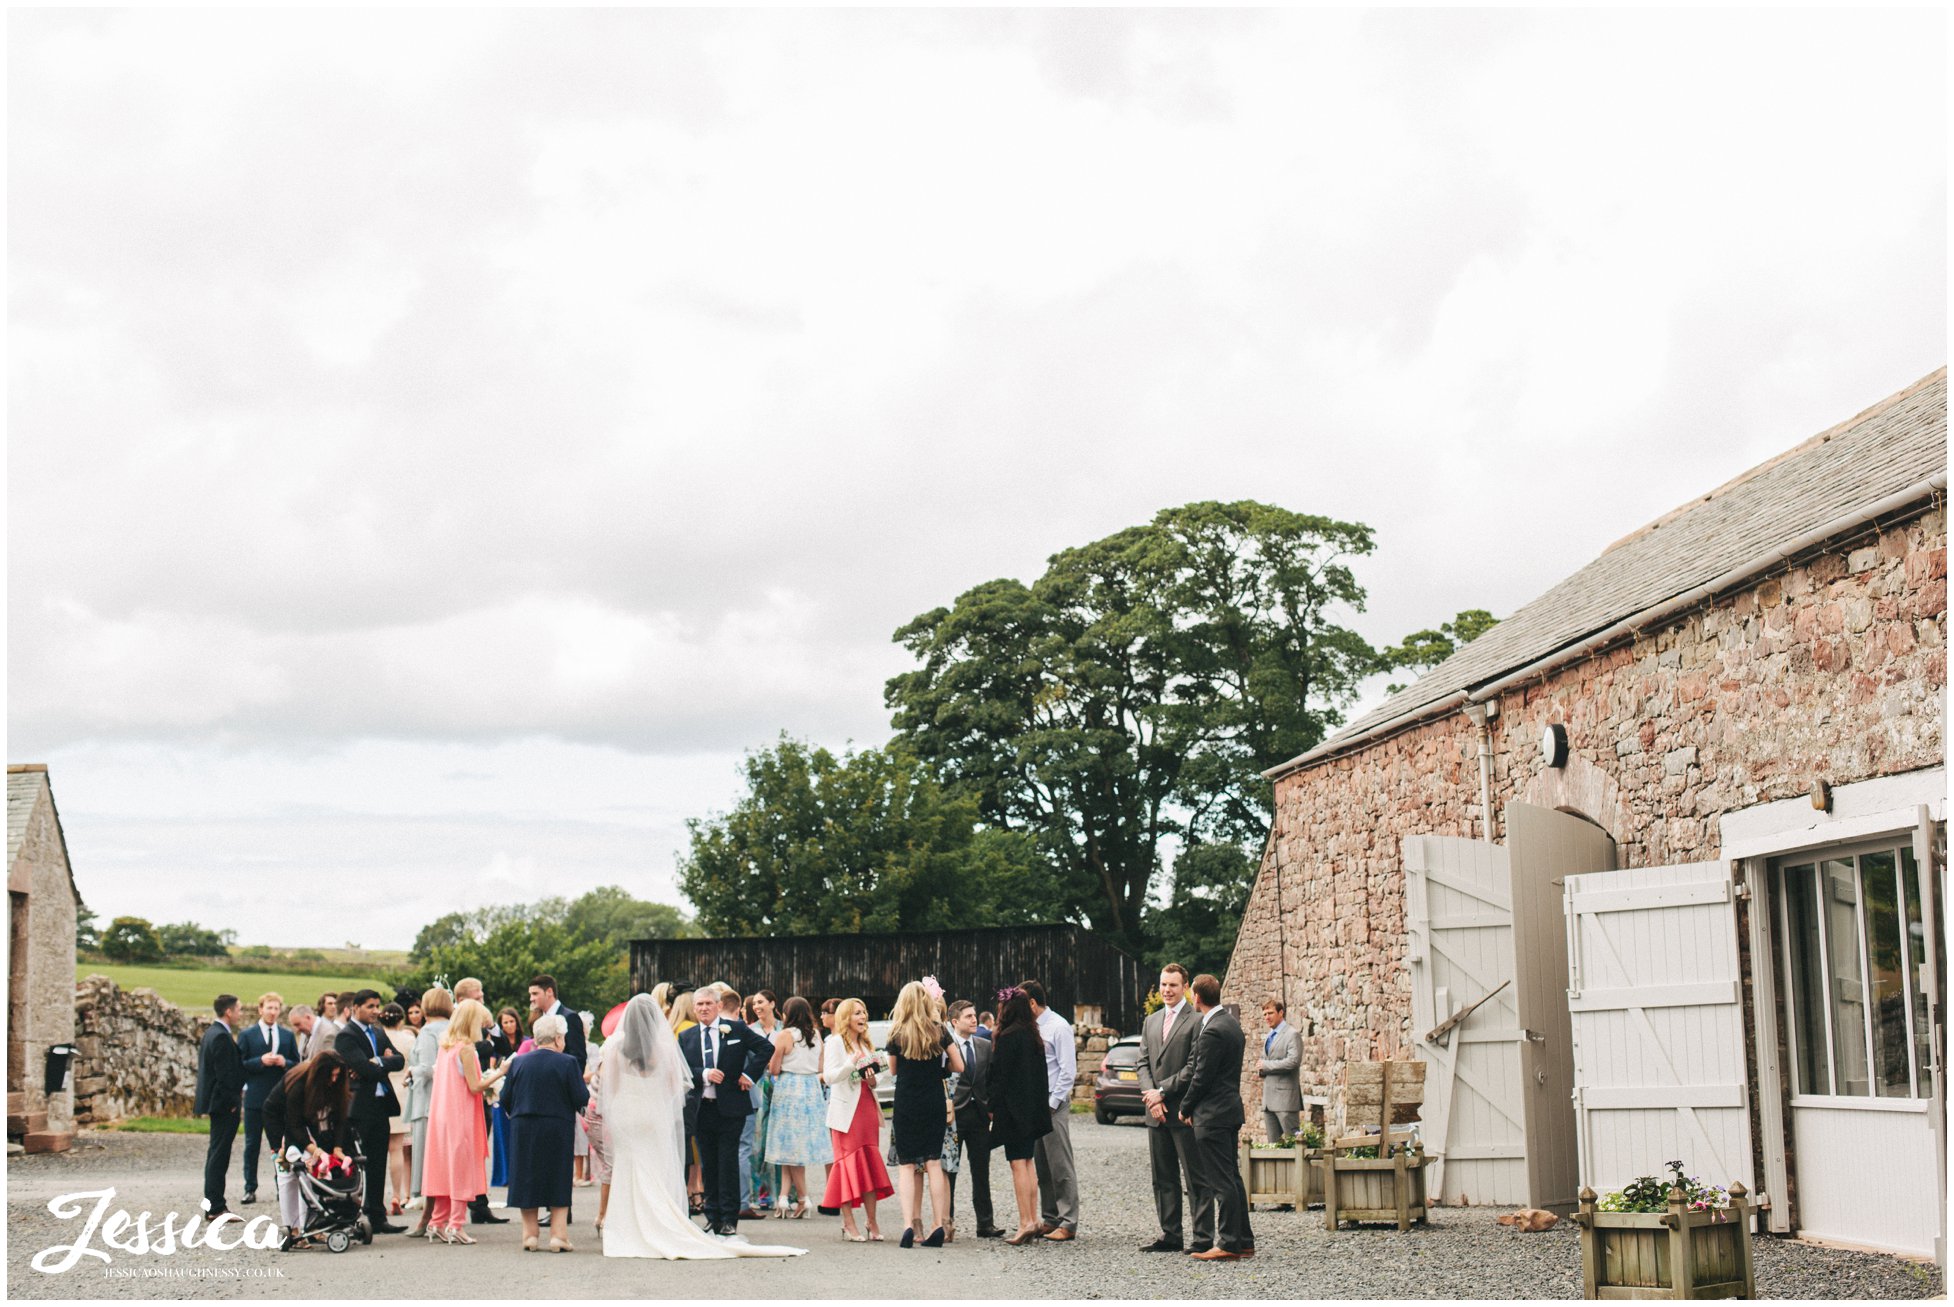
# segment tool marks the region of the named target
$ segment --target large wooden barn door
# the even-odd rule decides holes
[[[1754,1191],[1736,913],[1730,874],[1722,862],[1706,862],[1658,868],[1641,868],[1567,877],[1563,899],[1568,943],[1568,991],[1575,1053],[1575,1098],[1581,1181],[1602,1193],[1659,1170],[1666,1160],[1680,1159],[1689,1173],[1720,1185],[1739,1179]]]
[[[1427,1176],[1435,1200],[1448,1203],[1515,1204],[1527,1201],[1526,1148],[1520,1075],[1519,1026],[1515,1013],[1512,911],[1507,851],[1497,845],[1450,837],[1409,837],[1403,842],[1414,1030],[1418,1055],[1433,1065],[1427,1081],[1424,1140],[1435,1160]],[[1434,1038],[1432,1032],[1469,1007],[1471,1013]]]
[[[1577,816],[1529,804],[1513,803],[1506,810],[1514,925],[1516,1018],[1525,1035],[1520,1048],[1530,1206],[1565,1212],[1574,1208],[1579,1187],[1579,1163],[1573,1107],[1574,1065],[1567,985],[1567,932],[1562,910],[1562,883],[1577,874],[1611,870],[1616,866],[1615,843],[1603,829]]]

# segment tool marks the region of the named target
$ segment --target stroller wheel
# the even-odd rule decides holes
[[[336,1254],[346,1252],[351,1245],[351,1237],[346,1231],[336,1231],[327,1236],[327,1246],[331,1252]]]
[[[371,1220],[363,1214],[355,1222],[354,1232],[362,1243],[370,1243],[373,1235]]]

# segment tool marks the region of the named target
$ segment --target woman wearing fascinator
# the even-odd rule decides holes
[[[963,1071],[962,1057],[941,1018],[941,990],[932,976],[921,981],[907,983],[899,993],[892,1015],[893,1026],[886,1050],[894,1064],[893,1149],[899,1168],[897,1179],[906,1225],[899,1244],[906,1249],[917,1242],[916,1229],[921,1223],[922,1179],[916,1168],[921,1166],[929,1184],[934,1213],[949,1213],[949,1185],[942,1163],[946,1131],[952,1118],[944,1083],[950,1074]],[[946,1234],[941,1224],[920,1243],[925,1247],[941,1247]]]
[[[1006,1244],[1020,1244],[1039,1234],[1040,1220],[1035,1151],[1038,1139],[1052,1131],[1047,1065],[1028,994],[1014,986],[999,993],[1000,1019],[994,1037],[990,1081],[993,1147],[1001,1148],[1009,1164],[1020,1223],[1017,1233],[1005,1239]]]

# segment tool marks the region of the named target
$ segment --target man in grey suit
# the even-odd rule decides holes
[[[963,1055],[965,1069],[959,1075],[951,1100],[955,1115],[959,1148],[964,1152],[963,1172],[969,1176],[972,1202],[977,1222],[976,1235],[981,1238],[1003,1237],[1004,1231],[995,1224],[989,1176],[989,1161],[991,1152],[988,1091],[992,1052],[991,1042],[978,1035],[977,1013],[971,1001],[959,1000],[948,1009],[952,1036]],[[959,1171],[949,1171],[950,1209],[953,1218]]]
[[[1299,1123],[1301,1104],[1300,1081],[1300,1044],[1294,1030],[1287,1025],[1285,1003],[1278,997],[1271,996],[1263,1005],[1263,1016],[1268,1027],[1257,1069],[1262,1079],[1262,1103],[1266,1140],[1271,1143],[1295,1132]]]
[[[1237,1142],[1245,1116],[1239,1085],[1246,1037],[1233,1015],[1219,1006],[1220,982],[1210,974],[1197,975],[1188,986],[1201,1020],[1192,1060],[1192,1075],[1181,1101],[1181,1117],[1193,1128],[1195,1169],[1193,1179],[1198,1223],[1204,1208],[1210,1211],[1216,1238],[1213,1247],[1190,1254],[1198,1259],[1214,1261],[1253,1257],[1255,1250],[1248,1214],[1248,1199],[1237,1161]]]
[[[1145,1018],[1142,1034],[1142,1057],[1138,1070],[1147,1116],[1151,1174],[1160,1232],[1155,1241],[1140,1248],[1146,1252],[1183,1252],[1183,1181],[1191,1193],[1193,1169],[1193,1132],[1179,1120],[1180,1101],[1192,1073],[1190,1062],[1198,1020],[1186,998],[1187,969],[1178,963],[1168,963],[1159,976],[1159,989],[1164,1007]],[[1194,1234],[1197,1248],[1213,1245],[1213,1229],[1203,1212],[1197,1209]]]

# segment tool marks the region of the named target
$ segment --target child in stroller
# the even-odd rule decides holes
[[[335,1253],[343,1252],[356,1240],[370,1244],[373,1232],[362,1212],[364,1197],[364,1160],[347,1112],[353,1081],[338,1053],[326,1049],[291,1070],[268,1095],[265,1105],[266,1134],[274,1153],[282,1220],[287,1232],[280,1248],[290,1250],[314,1247],[319,1240]]]

